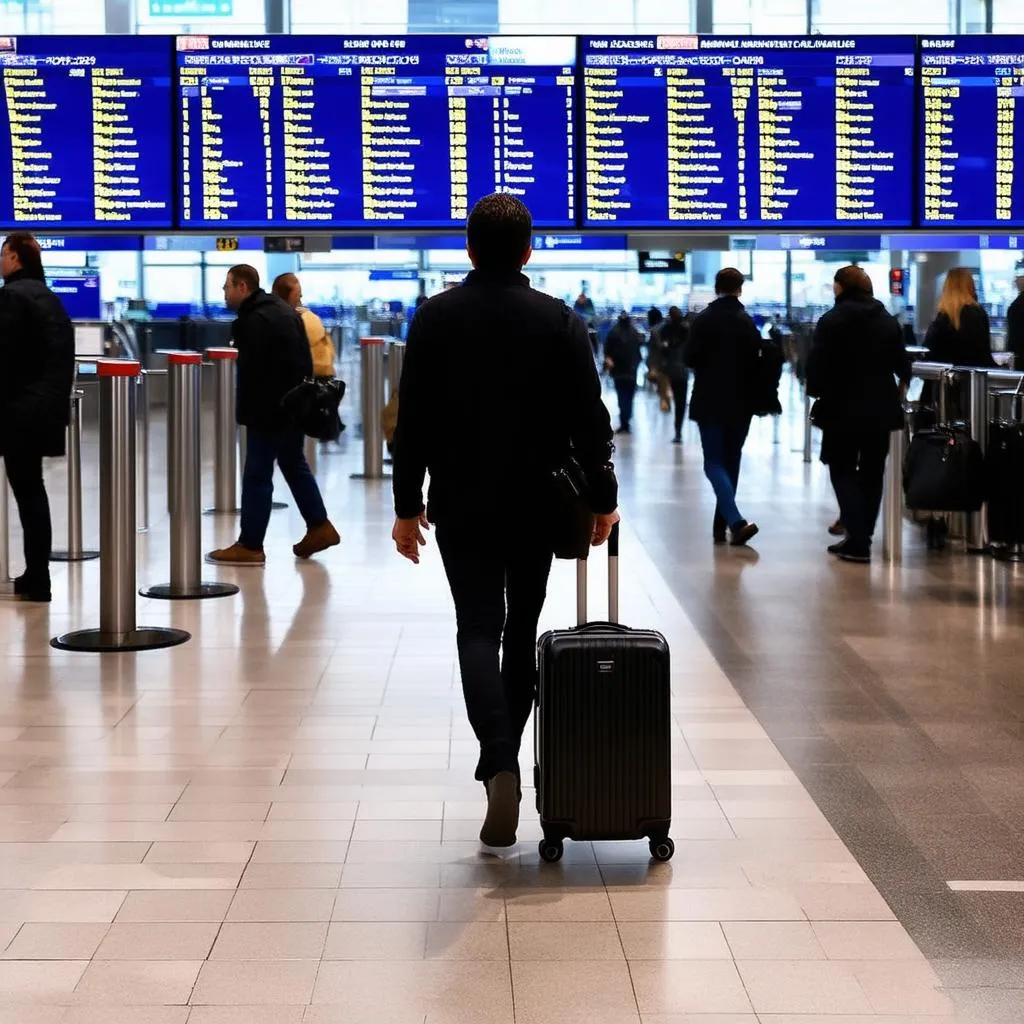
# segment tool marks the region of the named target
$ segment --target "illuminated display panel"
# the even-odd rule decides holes
[[[428,36],[359,38],[323,36],[212,37],[192,36],[177,38],[181,173],[180,220],[185,228],[346,227],[460,227],[477,197],[496,191],[510,191],[528,204],[539,227],[569,227],[575,223],[575,37]]]
[[[582,38],[583,225],[651,227],[698,226],[793,228],[910,226],[913,216],[915,76],[914,37],[714,37],[710,36],[610,37]]]
[[[3,78],[4,101],[0,109],[0,222],[7,227],[43,228],[169,228],[173,225],[172,86],[172,57],[170,40],[158,37],[100,37],[20,36],[0,38],[0,72]]]

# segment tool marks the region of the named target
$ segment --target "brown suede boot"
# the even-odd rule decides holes
[[[265,565],[266,558],[263,550],[255,550],[249,549],[236,542],[228,548],[215,550],[209,553],[208,559],[213,562],[225,564],[260,566]]]
[[[340,544],[341,538],[334,526],[328,520],[318,526],[309,529],[303,539],[292,548],[296,557],[306,559],[333,546]]]

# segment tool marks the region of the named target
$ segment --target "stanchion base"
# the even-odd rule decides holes
[[[240,514],[241,510],[240,508],[226,509],[219,509],[213,507],[203,510],[203,514],[208,516],[223,515],[235,515]]]
[[[382,480],[391,478],[392,474],[388,472],[383,472],[378,476],[370,476],[363,473],[351,474],[349,479],[358,480]]]
[[[55,551],[51,553],[50,559],[52,562],[69,563],[88,561],[94,560],[100,557],[100,552],[90,550],[75,554],[65,551]]]
[[[230,596],[239,593],[239,587],[233,584],[217,582],[205,582],[189,588],[178,588],[170,584],[158,585],[140,589],[139,594],[143,597],[160,600],[197,600]]]
[[[105,653],[133,652],[166,648],[183,644],[191,639],[191,634],[183,630],[157,627],[142,627],[126,633],[110,633],[100,629],[82,630],[62,635],[51,640],[50,644],[54,649],[82,652]]]

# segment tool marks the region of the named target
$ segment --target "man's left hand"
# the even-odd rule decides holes
[[[416,517],[408,519],[396,519],[392,535],[396,548],[401,555],[416,564],[420,561],[420,547],[425,546],[426,540],[423,531],[430,529],[425,512]]]

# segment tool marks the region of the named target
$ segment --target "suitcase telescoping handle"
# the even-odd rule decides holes
[[[619,620],[619,572],[618,568],[620,523],[614,523],[607,543],[608,551],[608,621],[617,624]],[[577,619],[579,627],[588,623],[588,560],[581,559],[577,561]]]

